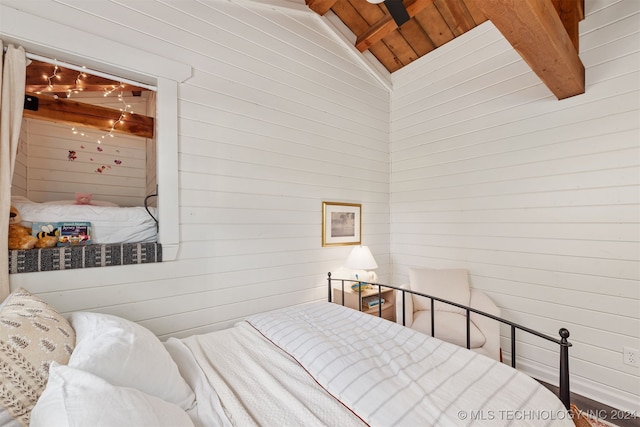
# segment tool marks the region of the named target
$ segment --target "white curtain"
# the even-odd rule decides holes
[[[1,95],[0,102],[0,302],[10,293],[10,288],[8,268],[8,226],[11,197],[11,184],[19,139],[24,103],[26,71],[26,57],[24,49],[20,46],[16,48],[10,44],[4,56],[4,62],[0,57],[0,68],[2,72],[0,78],[0,91]],[[0,53],[3,44],[0,40]]]

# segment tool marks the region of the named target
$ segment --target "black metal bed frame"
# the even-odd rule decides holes
[[[374,283],[350,279],[332,279],[330,271],[328,277],[328,301],[332,303],[332,281],[341,282],[342,305],[344,305],[345,282],[371,286],[378,289],[378,297],[381,298],[382,287],[402,292],[402,326],[406,324],[405,313],[405,299],[407,293],[424,297],[430,299],[431,307],[431,336],[435,335],[434,307],[435,301],[442,302],[466,310],[466,347],[470,350],[470,316],[472,312],[495,320],[509,326],[511,331],[511,366],[516,369],[516,333],[518,329],[559,345],[559,387],[558,396],[568,411],[570,407],[569,362],[569,348],[573,345],[566,339],[571,335],[565,327],[559,330],[560,339],[553,337],[486,312],[436,297],[411,290],[391,285]],[[362,311],[361,302],[362,287],[358,286],[359,303],[359,310]],[[378,304],[378,316],[382,317],[382,304]]]

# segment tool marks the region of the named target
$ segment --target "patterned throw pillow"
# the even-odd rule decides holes
[[[6,411],[21,424],[25,426],[29,425],[30,412],[46,386],[49,368],[52,361],[62,364],[67,363],[75,345],[75,332],[66,319],[46,303],[21,287],[9,295],[0,309],[0,411]]]

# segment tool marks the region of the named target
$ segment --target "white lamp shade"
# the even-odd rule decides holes
[[[355,246],[351,252],[345,263],[345,266],[352,269],[361,270],[370,270],[378,268],[378,266],[368,247],[366,246]]]

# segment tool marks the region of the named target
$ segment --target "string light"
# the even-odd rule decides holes
[[[121,85],[114,85],[113,84],[112,89],[104,89],[105,93],[102,95],[105,97],[107,97],[117,90],[120,89],[122,89],[126,86],[122,83],[119,84]]]
[[[86,73],[82,72],[79,72],[75,80],[75,86],[72,90],[71,88],[67,90],[67,98],[70,98],[72,93],[76,93],[76,94],[84,90],[81,86],[81,78],[85,78],[87,77]],[[85,68],[87,67],[82,67]]]
[[[111,121],[111,127],[106,136],[114,137],[113,133],[117,125],[123,121],[126,117],[126,113],[135,114],[131,108],[131,105],[126,103],[123,97],[123,92],[121,91],[118,95],[118,100],[122,103],[123,107],[120,110],[120,114],[119,118],[115,121]],[[98,144],[102,141],[98,140]],[[122,84],[121,87],[125,87]],[[113,91],[108,92],[112,93]],[[104,136],[101,137],[104,138]]]
[[[135,114],[130,104],[127,103],[124,98],[124,92],[120,91],[118,95],[118,100],[123,106],[119,109],[120,113],[118,119],[114,120],[110,120],[110,127],[106,134],[99,136],[96,140],[97,144],[102,144],[103,140],[107,137],[114,138],[114,133],[116,130],[116,126],[121,123],[126,119],[127,114]],[[115,92],[115,89],[122,88],[125,86],[122,84],[117,86],[110,90],[106,90],[104,96],[107,96]],[[90,137],[90,135],[84,135],[86,133],[78,131],[75,127],[72,127],[72,133],[75,135],[85,136]]]
[[[120,84],[114,85],[109,89],[105,87],[103,96],[108,97],[119,90],[118,100],[122,105],[120,109],[120,114],[117,120],[110,120],[110,128],[106,134],[100,136],[95,140],[100,145],[107,136],[113,138],[117,126],[125,120],[127,114],[135,114],[130,104],[125,101],[123,91],[126,86],[123,82],[118,83]],[[69,99],[72,93],[78,93],[83,91],[82,85],[83,85],[82,79],[87,77],[86,72],[80,71],[76,76],[74,88],[67,89],[66,94]],[[43,74],[44,79],[48,82],[48,91],[53,91],[54,88],[53,79],[62,79],[59,74],[60,68],[55,64],[52,75]],[[74,135],[79,135],[83,137],[92,137],[79,130],[75,126],[70,129]],[[54,98],[59,98],[54,93]]]
[[[59,68],[56,64],[54,67],[53,74],[49,76],[49,75],[44,74],[43,77],[47,80],[48,84],[48,90],[52,90],[53,88],[52,79],[57,78],[55,79],[60,79],[61,77],[58,73]]]
[[[73,87],[71,87],[68,73],[73,72],[54,64],[52,75],[45,72],[42,75],[47,84],[47,88],[36,92],[37,93],[48,92],[55,99],[59,98],[58,93],[65,93],[66,98],[71,98],[72,94],[77,94],[89,88],[91,84],[90,76],[85,72],[86,68],[83,65],[82,69],[70,67],[77,72]],[[79,137],[94,139],[98,145],[94,147],[98,153],[108,154],[100,145],[107,137],[114,138],[114,133],[118,131],[117,126],[124,123],[127,119],[128,114],[135,114],[131,105],[127,103],[124,97],[124,90],[128,87],[124,82],[119,82],[104,89],[103,97],[109,97],[118,91],[117,100],[121,105],[119,109],[120,114],[116,120],[109,120],[108,125],[102,128],[105,133],[97,136],[85,132],[72,125],[71,132]],[[72,161],[78,159],[76,150],[69,150],[68,160]],[[113,166],[107,164],[99,167],[94,171],[97,173],[102,173]],[[121,165],[123,160],[117,159],[113,159],[114,165]],[[86,150],[85,145],[81,144],[79,149]],[[116,147],[111,149],[117,153],[121,153]],[[93,162],[94,158],[89,156],[89,161]],[[62,82],[56,82],[61,80],[65,80]],[[66,85],[66,89],[62,87]],[[108,127],[108,131],[104,128]]]

